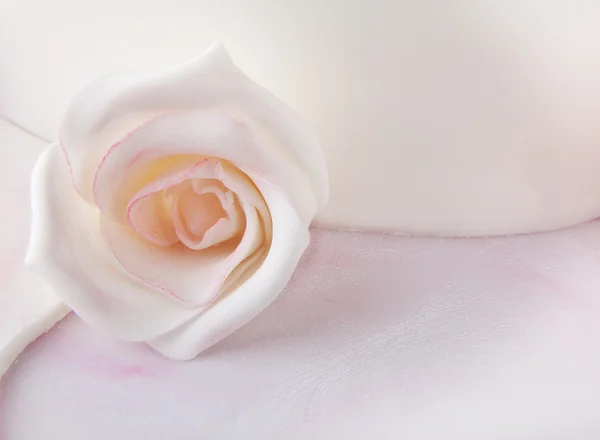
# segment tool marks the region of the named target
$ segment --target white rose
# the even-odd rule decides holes
[[[215,45],[196,60],[167,70],[146,74],[122,74],[105,77],[88,86],[73,100],[61,127],[59,143],[51,145],[39,159],[32,176],[33,227],[27,261],[51,283],[62,300],[92,326],[106,330],[125,340],[144,341],[159,352],[173,359],[189,359],[248,322],[273,301],[286,285],[309,241],[309,224],[328,197],[328,179],[323,155],[312,132],[288,107],[248,78],[233,64],[223,46]]]

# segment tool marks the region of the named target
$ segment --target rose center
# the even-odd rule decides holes
[[[220,181],[212,179],[190,179],[169,190],[170,195],[165,199],[170,200],[171,206],[170,210],[173,227],[178,238],[183,244],[192,249],[203,249],[228,240],[242,233],[244,228],[244,216],[239,208],[232,192],[223,185]]]
[[[189,234],[201,239],[205,234],[209,230],[222,218],[226,218],[226,214],[219,199],[216,194],[212,193],[198,194],[190,187],[182,191],[179,196],[177,209],[182,221],[183,225],[187,230]]]
[[[152,184],[156,189],[133,199],[129,206],[127,219],[132,229],[148,240],[161,246],[169,246],[180,243],[193,250],[201,250],[241,236],[245,228],[245,216],[232,192],[220,180],[212,178],[185,178],[177,179],[177,175],[172,176],[166,175],[163,180]]]

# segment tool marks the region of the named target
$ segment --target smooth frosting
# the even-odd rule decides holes
[[[299,112],[320,134],[330,170],[331,202],[319,217],[319,224],[440,235],[485,235],[554,229],[600,215],[600,123],[600,5],[593,2],[522,0],[469,0],[429,2],[374,0],[370,2],[235,0],[225,2],[174,0],[81,3],[73,0],[58,0],[42,5],[26,0],[0,15],[0,27],[3,31],[0,113],[51,140],[55,138],[59,119],[74,95],[93,78],[109,72],[132,68],[176,64],[195,55],[212,41],[221,40],[243,71]],[[29,36],[43,34],[43,43]]]
[[[119,342],[88,327],[74,315],[29,349],[9,374],[0,412],[0,439],[5,440],[53,439],[118,440],[188,440],[192,439],[247,440],[283,439],[288,440],[474,440],[478,439],[561,440],[594,440],[600,438],[600,374],[600,279],[598,268],[600,252],[600,221],[551,233],[480,239],[429,239],[314,229],[310,246],[286,292],[257,319],[191,362],[169,362],[138,344]]]

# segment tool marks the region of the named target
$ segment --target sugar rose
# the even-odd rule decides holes
[[[245,76],[232,62],[223,47],[216,44],[196,60],[163,71],[106,76],[88,86],[73,101],[62,124],[58,143],[49,146],[37,162],[32,179],[33,227],[27,261],[52,284],[58,296],[88,323],[126,340],[145,341],[157,351],[173,359],[189,359],[248,322],[273,301],[286,285],[309,241],[309,224],[328,198],[328,181],[324,159],[316,137],[298,116],[274,96]]]

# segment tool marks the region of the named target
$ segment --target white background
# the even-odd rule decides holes
[[[292,106],[313,125],[321,137],[331,175],[331,202],[320,218],[321,224],[433,234],[468,235],[521,232],[561,227],[600,216],[600,176],[593,164],[600,163],[600,2],[584,0],[458,0],[454,1],[326,0],[113,0],[91,1],[61,0],[0,0],[0,115],[48,139],[55,139],[60,118],[73,95],[85,84],[103,74],[119,70],[179,63],[196,55],[216,39],[222,41],[243,71]]]

